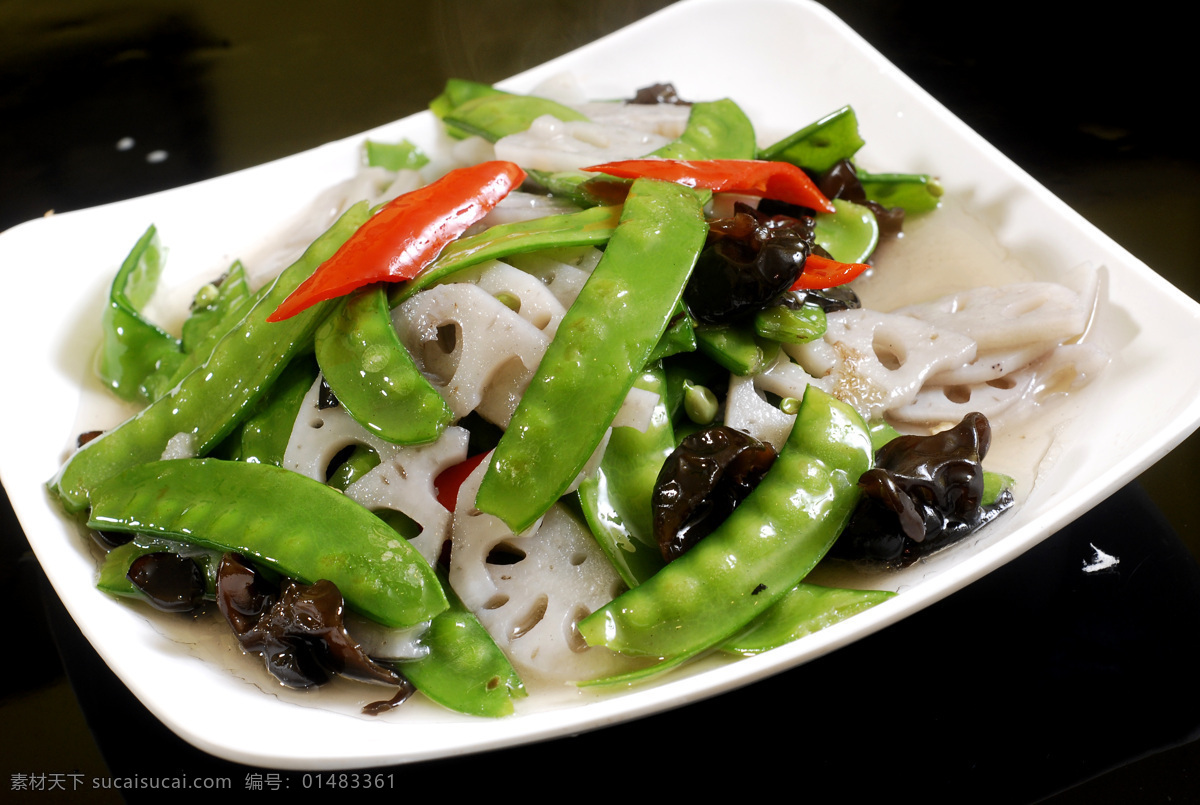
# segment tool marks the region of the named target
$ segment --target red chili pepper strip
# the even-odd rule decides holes
[[[324,263],[267,318],[268,323],[282,321],[321,301],[342,296],[360,287],[376,282],[396,282],[412,278],[439,255],[442,249],[483,217],[525,179],[525,173],[518,165],[506,161],[492,161],[452,171],[433,183],[392,200],[370,219],[328,260]]]
[[[438,502],[450,512],[454,513],[460,488],[467,478],[492,452],[488,451],[468,458],[463,461],[444,470],[435,478],[434,485]]]
[[[802,273],[789,290],[814,290],[834,287],[849,283],[869,268],[869,265],[855,263],[851,264],[839,262],[810,253],[806,259]]]
[[[649,177],[719,192],[741,193],[781,201],[830,213],[836,212],[833,206],[802,169],[789,163],[758,160],[693,160],[639,159],[602,164],[582,169],[622,178]]]

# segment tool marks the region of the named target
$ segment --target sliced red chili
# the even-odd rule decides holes
[[[693,160],[639,159],[607,163],[584,168],[585,171],[602,173],[620,178],[648,177],[721,192],[739,193],[777,200],[829,213],[835,212],[835,208],[803,170],[789,163],[758,160]]]
[[[849,283],[869,268],[867,264],[854,263],[850,264],[840,262],[813,254],[807,256],[802,273],[789,290],[816,290],[835,287]]]
[[[374,282],[396,282],[412,278],[437,257],[443,249],[484,216],[526,177],[524,171],[513,162],[493,161],[452,171],[433,183],[393,199],[370,219],[328,260],[324,263],[285,300],[266,321],[282,321],[319,302],[338,297]]]
[[[435,479],[434,484],[438,502],[451,513],[455,510],[459,489],[471,473],[490,455],[490,451],[469,457],[463,461],[442,471]]]

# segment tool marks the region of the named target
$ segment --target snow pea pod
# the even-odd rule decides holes
[[[368,431],[387,441],[398,444],[421,444],[435,441],[454,417],[445,400],[420,371],[409,352],[401,343],[392,322],[384,285],[376,284],[337,301],[334,311],[318,326],[314,339],[316,356],[326,381],[348,413]]]
[[[779,347],[778,341],[761,338],[750,328],[740,323],[731,324],[699,325],[695,330],[697,345],[700,351],[732,373],[741,376],[757,374],[771,364],[778,355]]]
[[[329,307],[319,304],[283,323],[269,324],[264,319],[311,273],[336,250],[367,218],[367,204],[362,202],[350,208],[326,233],[319,237],[293,265],[286,269],[233,329],[216,344],[207,362],[187,376],[170,392],[127,421],[89,443],[70,458],[50,485],[68,511],[79,511],[86,508],[91,490],[103,481],[128,468],[161,458],[169,440],[183,433],[194,455],[204,455],[251,413],[255,404],[295,355],[311,347],[312,334]]]
[[[413,143],[406,139],[393,143],[386,143],[367,139],[364,148],[364,154],[367,165],[371,167],[381,167],[389,171],[417,170],[429,163],[429,158]]]
[[[660,395],[645,433],[630,427],[614,427],[599,468],[580,485],[579,497],[586,520],[594,536],[626,584],[635,587],[658,572],[665,564],[653,534],[651,519],[651,498],[660,469],[676,446],[667,406],[665,373],[659,365],[643,372],[634,385]]]
[[[722,645],[721,650],[746,656],[758,654],[806,636],[859,613],[895,596],[892,591],[862,590],[825,587],[801,582],[793,587],[783,598],[754,621],[746,630]]]
[[[395,667],[432,701],[457,712],[486,717],[503,717],[514,712],[513,700],[527,695],[523,682],[502,651],[472,612],[465,607],[453,592],[449,584],[442,577],[443,587],[450,602],[449,608],[433,618],[428,630],[421,636],[421,643],[430,649],[429,654],[421,659],[396,662]]]
[[[245,554],[277,572],[307,584],[326,579],[337,585],[349,607],[389,627],[405,627],[428,620],[449,606],[433,568],[403,539],[371,512],[339,492],[299,474],[270,465],[209,459],[182,459],[141,464],[108,479],[92,490],[90,527],[108,531],[138,532],[170,537],[215,550]]]
[[[722,525],[640,587],[628,591],[579,623],[579,631],[588,644],[635,655],[675,658],[694,655],[729,639],[781,598],[806,575],[826,553],[847,522],[859,498],[858,479],[872,464],[871,444],[866,425],[852,408],[810,385],[805,394],[792,431],[780,454],[761,482]]]
[[[456,108],[473,99],[490,95],[508,94],[503,91],[495,88],[489,84],[466,79],[450,78],[446,83],[443,92],[429,102],[429,108],[440,120]]]
[[[542,187],[548,195],[563,198],[581,207],[591,207],[622,202],[628,191],[628,181],[613,178],[601,185],[597,183],[596,178],[579,170],[558,171],[553,172],[527,168],[527,173],[532,181]]]
[[[908,213],[918,213],[931,211],[937,208],[944,190],[936,178],[923,174],[872,174],[862,171],[857,171],[858,178],[868,199],[876,201],[889,207],[901,207]]]
[[[282,466],[283,459],[298,414],[304,398],[317,377],[318,369],[310,356],[303,356],[290,363],[260,402],[255,413],[249,417],[212,452],[217,457]]]
[[[239,261],[234,263],[222,278],[217,282],[206,285],[197,292],[189,317],[183,324],[181,334],[182,348],[185,353],[190,353],[203,343],[207,335],[220,325],[225,316],[242,304],[250,294],[247,284],[244,267]]]
[[[685,130],[676,140],[654,151],[648,156],[679,160],[734,159],[754,159],[756,151],[756,145],[754,129],[749,119],[737,104],[728,99],[693,104]]]
[[[748,627],[720,646],[720,651],[745,656],[752,656],[789,643],[846,619],[895,596],[893,592],[822,587],[801,582],[793,587],[782,599],[762,612]],[[580,687],[625,686],[647,680],[680,666],[694,655],[682,654],[634,671],[580,683]]]
[[[447,80],[444,91],[429,103],[429,109],[440,120],[444,122],[444,118],[458,107],[473,99],[490,95],[508,94],[485,83],[464,79],[451,78]],[[468,132],[459,129],[447,123],[445,127],[448,134],[458,140],[470,136]]]
[[[332,472],[327,479],[327,484],[343,492],[382,462],[377,452],[368,446],[359,444],[355,446],[347,459]],[[399,533],[407,538],[415,537],[420,531],[420,527],[400,511],[384,509],[376,512],[377,516],[381,517]]]
[[[578,212],[548,216],[532,220],[494,226],[478,234],[462,238],[448,245],[435,260],[413,279],[396,285],[391,292],[390,304],[394,308],[421,290],[444,280],[452,274],[490,260],[545,249],[605,244],[611,237],[620,217],[622,206],[592,207]]]
[[[1015,485],[1015,479],[1010,476],[985,470],[983,491],[981,496],[980,505],[985,507],[994,505],[1004,492],[1011,492]]]
[[[477,497],[477,507],[502,519],[516,534],[528,527],[563,494],[599,444],[610,422],[669,324],[708,231],[697,196],[684,186],[641,178],[633,183],[618,226],[601,260],[562,321],[495,452]]]
[[[850,159],[865,143],[858,131],[857,118],[851,106],[845,106],[784,138],[760,152],[759,159],[790,162],[800,167],[819,173],[826,171],[841,159]]]
[[[494,142],[507,135],[526,131],[538,117],[549,115],[563,122],[588,120],[587,116],[571,108],[548,99],[532,96],[503,93],[482,95],[467,101],[446,114],[442,120],[449,129],[481,137]]]
[[[757,337],[781,343],[800,344],[807,343],[823,336],[827,328],[827,320],[824,310],[817,304],[804,304],[794,309],[784,305],[778,305],[757,312],[754,317],[754,330]]]
[[[220,317],[185,355],[182,362],[159,391],[156,400],[176,386],[184,378],[209,360],[217,344],[235,328],[252,308],[270,291],[271,285],[266,285],[233,301]]]
[[[695,323],[682,301],[677,307],[672,319],[663,335],[648,359],[648,364],[652,364],[677,354],[696,351],[697,347],[697,342],[695,330]]]
[[[109,299],[102,317],[102,339],[96,362],[96,371],[102,381],[118,396],[125,400],[152,399],[159,384],[172,373],[183,358],[179,341],[142,317],[141,310],[154,294],[162,267],[162,254],[155,227],[151,225],[137,242],[118,270],[111,285]]]
[[[874,213],[868,207],[850,202],[844,199],[835,199],[832,203],[837,211],[833,213],[817,212],[814,239],[834,260],[844,263],[862,263],[873,254],[880,238],[879,226]]]

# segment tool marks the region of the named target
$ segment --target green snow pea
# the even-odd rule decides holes
[[[337,301],[334,310],[317,328],[314,339],[316,357],[326,381],[346,411],[368,431],[389,442],[400,444],[420,444],[435,441],[454,417],[448,404],[419,369],[407,349],[401,343],[392,322],[384,284],[374,284]]]
[[[798,310],[781,305],[770,307],[756,313],[754,317],[754,329],[757,337],[781,343],[801,344],[810,342],[824,335],[827,328],[827,320],[823,309],[817,304],[804,304]]]
[[[447,80],[444,90],[429,103],[429,108],[439,120],[442,120],[456,108],[471,100],[488,95],[508,94],[485,83],[463,79],[452,78]],[[451,125],[446,125],[447,134],[459,139],[469,136],[467,132],[459,130]]]
[[[722,645],[722,650],[747,656],[758,654],[796,640],[859,613],[895,596],[892,591],[861,590],[826,587],[799,582],[777,603],[764,612],[744,631]]]
[[[869,423],[873,451],[877,451],[884,445],[894,439],[902,435],[893,427],[885,421],[880,420]]]
[[[529,526],[563,494],[590,457],[672,318],[708,231],[697,196],[685,186],[641,178],[633,183],[618,226],[599,264],[564,317],[493,456],[476,498],[477,507],[500,518],[517,534]]]
[[[685,304],[681,301],[677,307],[672,319],[663,335],[649,357],[647,364],[653,364],[665,358],[681,353],[694,352],[697,348],[697,342],[695,330],[695,323],[688,311]]]
[[[463,605],[444,578],[441,578],[450,603],[448,609],[433,618],[429,628],[421,637],[421,642],[430,649],[429,655],[421,659],[396,662],[394,666],[426,696],[435,702],[456,712],[487,717],[502,717],[513,713],[513,700],[528,695],[519,676],[502,651],[472,612]]]
[[[196,294],[189,317],[184,321],[181,334],[182,348],[185,353],[192,353],[233,309],[239,308],[250,294],[246,280],[244,268],[240,262],[234,263],[226,273],[218,282],[205,285]]]
[[[752,656],[786,644],[846,619],[897,595],[889,591],[859,590],[823,587],[801,582],[795,586],[779,601],[765,610],[745,629],[719,647],[721,651],[744,656]],[[683,654],[630,672],[580,683],[580,687],[594,687],[634,684],[662,674],[686,662],[693,655]]]
[[[480,95],[457,106],[443,116],[443,121],[449,129],[482,137],[493,143],[505,136],[526,131],[539,116],[550,115],[564,122],[589,120],[582,113],[551,100],[534,96],[500,93]]]
[[[412,170],[418,169],[429,163],[429,159],[417,146],[407,139],[394,143],[385,143],[367,139],[364,148],[364,154],[368,167],[381,167],[389,171]]]
[[[489,84],[468,79],[450,78],[446,83],[442,93],[429,102],[429,107],[440,120],[452,110],[473,99],[489,95],[508,94]]]
[[[595,175],[576,170],[552,172],[534,169],[527,169],[528,176],[551,196],[564,198],[581,207],[591,207],[611,204],[616,200],[622,199],[627,191],[627,180],[609,178],[612,184],[606,183],[602,189],[614,191],[607,193],[593,192],[597,185],[593,182]]]
[[[248,312],[271,290],[269,283],[252,293],[231,301],[230,305],[194,346],[185,355],[182,362],[159,391],[155,400],[172,389],[188,375],[207,362],[217,344],[239,325]]]
[[[205,455],[251,413],[254,406],[295,355],[311,347],[312,334],[331,303],[319,304],[284,322],[270,324],[264,320],[315,268],[331,256],[368,217],[366,202],[354,205],[291,266],[284,271],[231,331],[217,343],[205,364],[182,379],[171,392],[160,398],[138,414],[89,443],[70,458],[50,485],[68,512],[86,508],[92,488],[129,467],[160,459],[170,439],[184,433],[195,455]]]
[[[398,284],[391,290],[390,305],[395,307],[418,292],[442,281],[454,273],[493,259],[553,248],[599,245],[607,242],[616,228],[622,209],[620,205],[592,208],[573,213],[567,213],[526,221],[497,225],[475,235],[462,238],[446,246],[437,259],[410,281]]]
[[[118,270],[111,285],[109,299],[102,317],[102,339],[96,362],[96,371],[101,380],[118,396],[125,400],[152,399],[163,381],[171,375],[183,358],[179,341],[142,317],[141,310],[154,294],[162,268],[162,253],[155,227],[151,225],[137,242]]]
[[[901,207],[908,213],[919,213],[931,211],[937,207],[944,190],[936,178],[922,174],[871,174],[860,170],[855,172],[868,198],[889,207]]]
[[[601,646],[632,655],[678,658],[692,656],[726,641],[787,594],[824,556],[847,522],[859,499],[858,479],[873,463],[867,426],[852,408],[810,385],[806,392],[792,431],[780,454],[760,483],[723,524],[647,582],[627,592],[578,623],[580,632],[590,646]]]
[[[551,173],[543,171],[529,170],[528,174],[534,181],[542,186],[548,195],[561,197],[581,207],[587,207],[619,204],[623,202],[628,193],[632,180],[576,170]],[[712,191],[706,188],[693,188],[694,192],[700,197],[702,205],[707,205],[712,198]]]
[[[651,518],[651,498],[661,466],[676,446],[667,407],[665,374],[659,365],[643,372],[633,385],[659,394],[659,399],[645,433],[630,427],[615,427],[596,474],[585,479],[579,488],[579,497],[586,520],[593,534],[626,584],[633,588],[653,575],[665,564],[653,534]]]
[[[666,159],[690,160],[711,159],[754,159],[756,151],[756,145],[754,129],[749,119],[736,103],[727,98],[711,102],[701,102],[693,104],[685,130],[678,139],[654,151],[649,155]]]
[[[879,226],[874,213],[868,207],[840,199],[835,198],[832,202],[837,211],[833,213],[817,213],[813,239],[836,260],[843,263],[863,263],[874,252],[879,240]]]
[[[376,451],[362,444],[354,446],[350,454],[328,477],[326,483],[342,492],[381,463]],[[406,523],[395,515],[407,518],[402,513],[388,508],[375,513],[404,536],[416,536],[420,528],[411,534],[405,532]]]
[[[256,406],[256,411],[231,433],[212,453],[218,457],[281,466],[303,400],[318,375],[318,368],[309,356],[302,356],[289,364]]]
[[[762,371],[774,361],[778,354],[779,344],[777,340],[769,340],[758,337],[753,329],[737,324],[698,325],[695,329],[698,349],[714,361],[732,373],[741,376],[748,376]]]
[[[1011,491],[1015,485],[1015,479],[1005,474],[988,471],[984,471],[984,486],[980,501],[980,505],[985,507],[994,505],[1001,494],[1006,491]]]
[[[449,606],[433,568],[404,539],[371,512],[334,489],[299,474],[271,465],[210,459],[179,459],[138,465],[105,480],[92,490],[89,527],[107,531],[138,532],[172,538],[218,551],[242,553],[274,571],[308,584],[325,578],[337,585],[349,607],[389,627],[405,627],[428,620]]]
[[[856,115],[850,106],[845,106],[805,127],[763,150],[759,154],[759,159],[788,162],[818,173],[826,171],[841,159],[850,159],[865,143],[858,131]]]

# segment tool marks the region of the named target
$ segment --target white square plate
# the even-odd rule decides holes
[[[0,235],[0,264],[10,267],[0,308],[4,376],[10,388],[36,389],[36,406],[7,394],[1,404],[8,428],[0,448],[0,475],[34,551],[68,610],[97,651],[146,706],[175,732],[202,749],[235,761],[279,768],[335,768],[409,762],[575,733],[700,699],[790,668],[871,633],[947,595],[1005,563],[1096,504],[1169,451],[1200,424],[1200,378],[1190,349],[1200,333],[1200,308],[1060,202],[936,103],[825,9],[806,2],[777,0],[696,0],[671,7],[622,31],[505,82],[518,91],[566,69],[576,74],[593,97],[620,97],[645,84],[669,78],[688,99],[734,98],[754,121],[763,144],[847,103],[854,105],[868,146],[857,157],[868,168],[937,173],[954,203],[985,224],[1033,276],[1047,280],[1083,263],[1101,270],[1101,306],[1089,336],[1113,352],[1113,362],[1040,437],[1053,438],[1052,461],[1042,461],[1037,483],[1016,513],[1001,519],[982,537],[882,582],[902,592],[895,599],[811,637],[757,658],[698,662],[653,683],[622,692],[550,691],[519,703],[517,716],[497,721],[461,717],[419,700],[381,718],[362,717],[357,709],[376,692],[337,684],[311,695],[280,690],[218,630],[115,602],[94,588],[95,556],[76,525],[61,514],[44,490],[78,431],[119,419],[118,407],[104,402],[89,371],[107,282],[137,237],[153,222],[171,253],[164,284],[193,290],[195,277],[213,276],[235,257],[251,258],[265,238],[283,229],[308,198],[355,172],[362,135],[218,179],[133,200],[30,222]],[[422,113],[368,133],[383,140],[407,137],[428,148],[438,141],[433,118]],[[270,745],[223,729],[234,715],[276,727]],[[712,56],[732,41],[755,41],[754,49],[739,48],[738,69]],[[59,320],[46,320],[45,281],[52,276]],[[1130,415],[1151,409],[1156,417]]]

